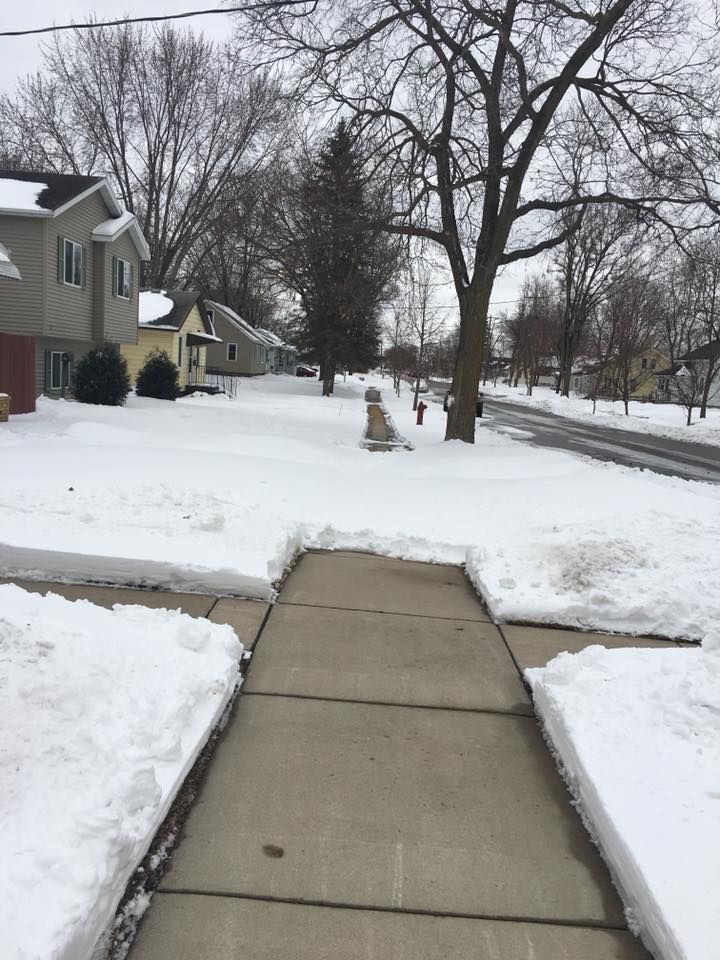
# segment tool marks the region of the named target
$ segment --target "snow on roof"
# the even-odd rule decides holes
[[[30,182],[21,180],[0,178],[0,209],[7,211],[16,211],[20,212],[35,211],[42,209],[37,201],[40,194],[49,187],[46,183]]]
[[[154,292],[150,291],[144,291],[139,294],[139,313],[138,322],[140,326],[145,325],[152,324],[156,321],[170,314],[174,307],[174,303],[172,299],[167,296],[165,291]]]
[[[111,218],[101,223],[93,229],[93,237],[96,239],[112,239],[120,232],[126,228],[134,220],[134,216],[130,211],[125,210],[122,215],[116,218]]]
[[[223,315],[252,341],[263,346],[267,347],[268,343],[257,330],[241,318],[228,306],[208,300],[206,304],[210,309],[219,311]]]

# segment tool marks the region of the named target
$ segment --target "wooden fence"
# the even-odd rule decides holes
[[[0,393],[7,393],[10,397],[10,414],[16,414],[34,412],[36,408],[35,371],[35,338],[0,333]]]

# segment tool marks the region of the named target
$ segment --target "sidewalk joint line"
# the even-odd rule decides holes
[[[572,928],[627,932],[627,927],[610,922],[530,917],[529,916],[435,910],[419,908],[409,909],[394,906],[370,905],[279,896],[186,888],[162,889],[157,889],[156,894],[169,894],[175,896],[197,896],[281,904],[353,911],[454,919],[478,920],[522,924],[534,924],[542,926],[560,926]]]
[[[300,602],[283,600],[279,597],[276,606],[293,606],[306,607],[319,610],[334,610],[375,614],[390,616],[401,616],[425,619],[440,620],[487,624],[491,626],[496,626],[490,618],[485,619],[462,617],[454,617],[438,615],[422,614],[400,611],[377,610]]]
[[[504,710],[497,708],[467,707],[406,703],[387,701],[348,698],[301,694],[290,694],[268,691],[260,691],[244,690],[242,696],[259,696],[283,699],[312,700],[321,702],[342,703],[373,706],[394,707],[409,709],[435,710],[449,712],[485,714],[518,718],[535,721],[536,719],[534,713],[522,713],[518,711]]]

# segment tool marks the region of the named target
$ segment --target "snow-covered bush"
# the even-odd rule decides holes
[[[180,393],[178,374],[178,368],[166,351],[156,348],[147,355],[143,366],[136,377],[136,392],[138,396],[150,397],[158,399],[175,400]]]
[[[77,364],[74,381],[75,398],[84,403],[117,406],[124,404],[131,387],[126,359],[121,354],[118,346],[114,344],[107,344],[102,347],[90,350]]]

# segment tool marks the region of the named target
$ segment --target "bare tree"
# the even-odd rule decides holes
[[[612,375],[612,395],[623,401],[625,414],[629,416],[629,402],[633,394],[656,374],[650,366],[638,366],[640,354],[655,345],[658,336],[657,321],[657,304],[660,294],[658,288],[645,276],[639,275],[631,282],[626,282],[621,291],[617,291],[609,300],[607,306],[607,321],[612,330],[613,354],[607,369]]]
[[[109,176],[127,208],[136,214],[151,249],[151,260],[144,268],[144,281],[154,286],[173,286],[187,269],[191,252],[204,247],[232,179],[256,170],[286,127],[287,103],[277,82],[266,72],[250,73],[232,45],[218,46],[198,35],[164,26],[154,30],[133,26],[80,30],[43,48],[43,71],[20,82],[17,96],[0,100],[0,120],[5,148],[33,169]]]
[[[509,321],[509,332],[512,344],[512,365],[516,385],[520,375],[524,378],[528,396],[532,395],[533,389],[538,383],[542,368],[550,366],[557,337],[558,309],[557,291],[550,280],[538,274],[527,279],[524,284],[521,299],[514,314]]]
[[[617,206],[599,206],[582,209],[580,227],[570,234],[564,244],[556,250],[554,259],[560,278],[563,305],[558,340],[558,357],[559,373],[557,392],[569,397],[572,369],[589,320],[593,314],[615,289],[621,286],[630,274],[642,243],[643,226],[633,212]],[[567,221],[573,214],[566,212],[561,219]]]
[[[448,418],[446,437],[474,441],[476,395],[481,372],[486,320],[495,276],[500,268],[561,245],[580,223],[579,211],[589,205],[617,203],[636,209],[640,215],[676,223],[676,212],[713,201],[712,138],[707,119],[715,109],[717,58],[710,32],[693,5],[665,0],[409,0],[258,0],[243,23],[249,46],[274,60],[282,59],[311,104],[336,104],[374,139],[376,163],[393,186],[395,204],[389,229],[437,243],[446,252],[460,311],[460,340],[453,381],[455,401]],[[566,212],[570,215],[558,224],[553,217]]]
[[[694,242],[690,248],[690,278],[695,294],[694,298],[695,314],[697,322],[696,350],[691,352],[698,355],[690,357],[696,376],[702,380],[699,415],[701,419],[706,417],[708,402],[713,384],[720,373],[720,349],[717,349],[717,341],[720,341],[720,239],[716,232]]]
[[[428,264],[420,260],[411,270],[407,320],[407,332],[411,342],[415,348],[415,356],[413,410],[417,410],[421,381],[429,373],[429,347],[437,339],[444,329],[444,323],[434,301],[434,284],[432,270]]]

